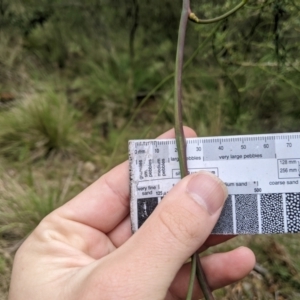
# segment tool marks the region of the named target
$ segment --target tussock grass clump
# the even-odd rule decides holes
[[[62,181],[58,180],[50,184],[51,183],[36,178],[32,176],[32,180],[31,184],[22,184],[16,179],[3,172],[2,176],[3,180],[1,189],[0,190],[0,235],[19,240],[27,236],[40,222],[43,218],[68,200],[73,173],[70,174],[67,179]]]
[[[75,125],[75,112],[69,105],[64,95],[60,95],[50,91],[43,95],[32,97],[28,97],[21,102],[9,111],[0,113],[0,153],[8,157],[15,159],[35,159],[47,156],[54,153],[66,154],[74,151],[79,140]]]
[[[78,106],[92,115],[100,117],[104,120],[109,121],[114,114],[120,117],[124,116],[128,118],[131,115],[141,99],[156,85],[161,81],[161,74],[164,73],[163,68],[163,64],[159,63],[148,64],[140,58],[135,61],[131,60],[129,54],[119,53],[116,49],[110,52],[102,51],[102,58],[95,61],[89,60],[81,64],[85,74],[74,82],[74,87],[79,89],[82,96]]]
[[[108,62],[103,62],[102,66],[99,65],[92,62],[87,63],[88,74],[84,80],[78,84],[82,90],[83,97],[86,99],[85,107],[87,107],[87,111],[93,115],[100,114],[104,116],[109,116],[116,111],[123,112],[127,110],[134,96],[133,88],[129,82],[130,76],[130,70],[128,66],[128,61],[116,60],[112,59]]]

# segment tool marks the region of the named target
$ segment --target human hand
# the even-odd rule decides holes
[[[132,299],[184,299],[188,289],[190,266],[186,261],[198,249],[202,250],[227,240],[228,236],[209,236],[219,216],[227,194],[225,186],[217,177],[204,172],[187,176],[176,185],[164,198],[140,229],[132,236],[129,215],[129,180],[128,161],[110,171],[73,199],[47,216],[30,235],[17,252],[14,263],[9,296],[9,300],[41,300],[63,299],[67,300]],[[209,255],[201,259],[202,264],[210,286],[214,289],[227,285],[242,278],[252,270],[255,260],[253,253],[247,248],[242,247],[226,253]],[[194,292],[194,300],[202,296],[199,286],[195,283]],[[195,134],[190,128],[185,128],[185,136],[194,138]],[[174,131],[170,130],[159,138],[174,138]]]

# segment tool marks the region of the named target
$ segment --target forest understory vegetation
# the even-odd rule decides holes
[[[16,249],[44,216],[71,198],[114,166],[128,158],[127,144],[129,139],[153,138],[172,127],[174,122],[173,101],[173,81],[177,34],[182,1],[163,0],[140,1],[100,0],[72,1],[0,0],[0,300],[7,298],[11,266]],[[267,133],[294,132],[300,131],[300,61],[299,57],[300,31],[300,4],[298,0],[250,0],[247,6],[233,16],[217,24],[196,26],[189,23],[185,52],[186,65],[183,75],[183,112],[184,124],[195,129],[199,136],[210,136]],[[289,235],[241,236],[205,252],[227,251],[239,245],[249,246],[255,253],[259,267],[242,281],[214,292],[217,299],[300,299],[300,273],[299,234]],[[202,17],[209,18],[220,14],[238,3],[234,0],[194,0],[191,7]]]

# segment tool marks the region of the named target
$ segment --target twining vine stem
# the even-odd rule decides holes
[[[178,39],[176,60],[175,77],[175,95],[174,93],[175,101],[175,127],[176,141],[178,152],[180,167],[181,176],[182,178],[188,175],[187,163],[186,156],[186,143],[183,131],[182,116],[182,74],[183,64],[184,48],[187,24],[190,12],[190,0],[184,0],[182,10],[179,28],[179,34]],[[194,281],[194,276],[193,272],[196,272],[197,278],[205,299],[209,300],[214,299],[211,292],[203,271],[201,265],[198,253],[195,253],[192,257],[192,265],[197,266],[192,268],[191,278],[189,288],[187,299],[191,298],[193,289]]]
[[[244,0],[234,8],[223,15],[216,18],[205,20],[200,19],[190,10],[190,0],[182,0],[182,9],[179,28],[176,59],[175,76],[174,108],[175,120],[175,129],[176,141],[178,152],[181,177],[182,178],[188,175],[187,161],[186,156],[186,143],[183,131],[182,112],[182,78],[184,51],[186,32],[188,20],[192,21],[199,24],[208,24],[220,21],[230,16],[246,4],[248,0]],[[192,257],[192,266],[189,287],[186,300],[192,299],[195,274],[202,290],[203,295],[206,300],[212,300],[214,299],[203,270],[198,253],[195,253]]]

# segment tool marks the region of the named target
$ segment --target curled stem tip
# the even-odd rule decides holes
[[[228,17],[233,14],[245,5],[248,1],[249,0],[242,0],[242,2],[240,3],[235,7],[231,10],[224,14],[218,17],[210,19],[203,20],[198,18],[195,13],[191,12],[189,14],[189,20],[195,23],[200,24],[209,24],[217,22],[222,20]]]

